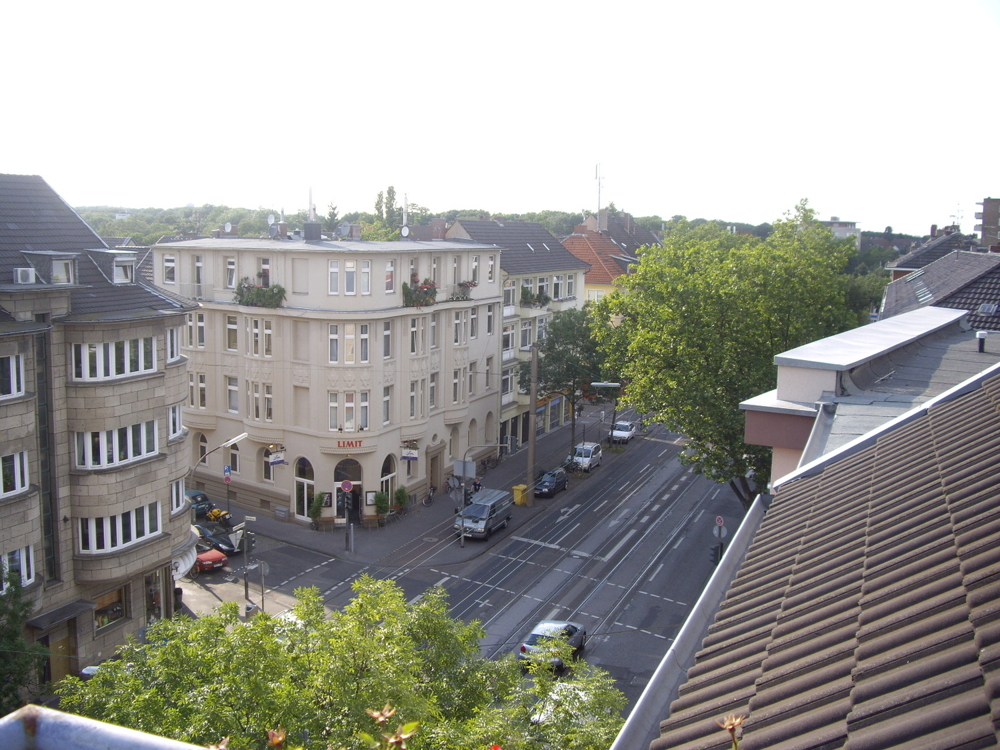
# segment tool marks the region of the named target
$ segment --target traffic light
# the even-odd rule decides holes
[[[713,565],[718,565],[721,560],[723,553],[723,546],[721,542],[717,544],[714,544],[711,548],[711,557]]]
[[[244,532],[244,549],[246,553],[253,551],[255,544],[255,533],[251,532]]]

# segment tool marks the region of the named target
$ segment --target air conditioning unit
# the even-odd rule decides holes
[[[15,268],[14,271],[15,283],[20,284],[35,284],[35,268]]]

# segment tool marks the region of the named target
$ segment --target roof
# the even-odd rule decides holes
[[[76,259],[76,277],[73,284],[63,286],[71,296],[70,313],[59,318],[59,322],[91,322],[99,320],[125,320],[180,312],[198,307],[197,303],[157,289],[136,274],[136,283],[116,284],[113,279],[115,259],[137,257],[137,249],[109,249],[102,239],[38,176],[0,175],[0,283],[9,292],[31,294],[58,288],[45,281],[46,274],[37,274],[34,284],[13,284],[16,268],[36,268],[49,261],[53,254]]]
[[[978,247],[978,242],[974,237],[966,236],[956,232],[934,237],[908,253],[887,264],[887,268],[902,270],[906,269],[917,270],[941,258],[955,250]]]
[[[587,265],[572,254],[546,229],[540,224],[532,222],[500,222],[493,220],[463,220],[456,220],[446,233],[448,239],[466,238],[477,242],[502,248],[500,263],[502,270],[511,275],[545,272],[585,270]]]
[[[622,248],[615,244],[607,234],[588,230],[578,225],[577,232],[563,239],[564,246],[574,255],[591,266],[585,277],[585,284],[612,284],[616,278],[627,273],[630,264],[638,263],[638,258],[624,252]]]
[[[921,269],[889,283],[884,292],[880,315],[884,319],[927,305],[958,307],[974,312],[984,302],[1000,303],[1000,273],[994,275],[985,283],[979,285],[975,293],[964,296],[961,292],[989,274],[1000,266],[1000,254],[955,250],[928,264]],[[957,293],[960,300],[969,300],[970,308],[960,304],[951,304],[947,300],[955,299]],[[995,328],[1000,327],[1000,317],[994,316],[992,320],[985,320]]]
[[[728,735],[714,723],[728,713],[744,714],[742,748],[810,748],[981,747],[997,745],[994,699],[1000,689],[997,603],[1000,599],[1000,509],[995,488],[1000,440],[1000,371],[999,364],[884,429],[861,449],[839,455],[781,484],[672,709],[651,749],[729,747]]]
[[[637,224],[631,214],[622,212],[612,216],[607,209],[601,209],[598,216],[591,215],[585,219],[584,226],[591,231],[600,231],[608,235],[617,246],[627,254],[632,255],[641,247],[660,244],[658,238],[651,232]]]

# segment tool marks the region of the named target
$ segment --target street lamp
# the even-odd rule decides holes
[[[205,463],[208,456],[220,449],[229,447],[239,442],[248,437],[248,433],[244,432],[226,441],[207,452],[197,460],[189,470],[185,476],[185,483],[193,475],[199,464]],[[228,505],[228,484],[227,482],[227,507]]]

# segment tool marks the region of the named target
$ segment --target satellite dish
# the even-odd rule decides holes
[[[270,225],[274,224],[275,218],[273,214],[269,214],[268,218],[267,220],[269,225]]]
[[[230,222],[226,222],[225,227],[225,231],[227,234],[231,232],[232,228],[232,226]]]
[[[269,235],[272,239],[273,238],[277,235],[278,231],[278,227],[272,224],[269,227]]]
[[[402,237],[408,237],[410,233],[410,228],[407,226],[403,226],[400,231]]]

